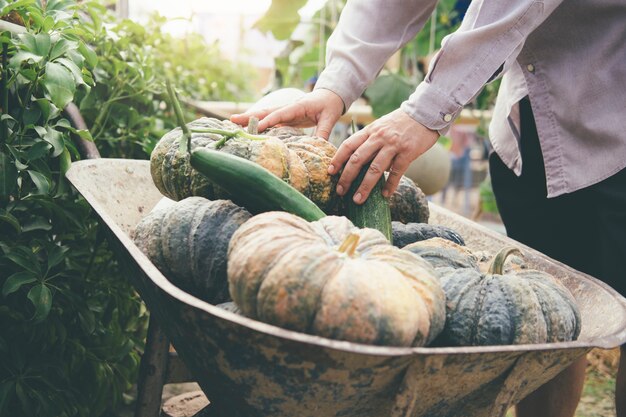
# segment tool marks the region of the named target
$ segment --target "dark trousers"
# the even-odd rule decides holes
[[[520,103],[521,119],[521,139],[522,173],[519,178],[504,164],[494,151],[490,156],[490,172],[496,201],[508,236],[572,267],[602,280],[626,297],[626,188],[626,169],[599,183],[568,194],[548,199],[544,163],[531,107],[527,98]]]

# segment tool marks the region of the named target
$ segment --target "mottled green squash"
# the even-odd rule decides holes
[[[369,168],[369,164],[362,168],[357,177],[352,183],[349,190],[344,199],[346,207],[346,217],[356,226],[360,228],[372,228],[380,231],[391,243],[392,239],[391,214],[389,202],[382,194],[385,182],[381,177],[372,189],[366,201],[359,205],[353,201],[353,197],[359,187]]]
[[[445,315],[445,298],[434,269],[420,257],[392,246],[379,231],[372,229],[358,229],[345,217],[329,216],[312,223],[284,212],[270,212],[253,217],[236,232],[231,241],[228,256],[228,276],[232,298],[246,316],[289,329],[335,339],[368,344],[402,346],[421,346],[433,340],[443,327]]]
[[[507,257],[511,253],[511,249],[505,249],[496,255],[487,274],[472,268],[468,268],[439,270],[443,287],[446,294],[446,325],[441,337],[442,343],[456,346],[485,345],[530,344],[571,341],[578,337],[581,327],[581,317],[574,298],[562,283],[545,272],[530,270],[503,274],[502,268]]]
[[[389,199],[392,221],[398,221],[402,223],[428,223],[430,211],[429,210],[429,204],[425,194],[422,191],[409,177],[402,176],[396,190]]]
[[[398,187],[391,197],[387,199],[391,218],[392,221],[404,223],[427,223],[429,219],[429,208],[428,201],[424,193],[415,184],[410,178],[402,176]],[[348,211],[349,205],[347,199],[338,199],[337,204],[331,207],[325,212],[332,215],[345,215],[349,217]]]
[[[330,207],[335,203],[335,186],[337,178],[328,174],[328,166],[336,150],[334,146],[322,138],[305,136],[289,136],[284,132],[275,137],[267,135],[250,136],[244,132],[240,126],[229,121],[222,121],[211,118],[202,118],[187,124],[191,132],[191,150],[202,148],[214,149],[247,159],[260,165],[305,195],[323,209]],[[182,131],[179,127],[164,135],[151,154],[151,172],[154,183],[163,194],[177,201],[190,196],[202,196],[210,199],[229,198],[236,202],[236,196],[225,193],[221,188],[191,168],[189,161],[189,153],[179,150]],[[222,133],[209,133],[218,131]]]
[[[425,240],[416,242],[403,247],[403,250],[407,250],[420,256],[431,264],[435,269],[444,268],[469,268],[478,269],[478,259],[467,247],[463,246],[446,239],[436,237]]]
[[[151,212],[135,227],[134,240],[136,244],[171,282],[186,291],[206,301],[215,304],[230,300],[228,286],[226,269],[227,265],[227,251],[230,238],[240,225],[251,217],[247,211],[226,200],[211,201],[200,197],[190,197],[167,207]]]
[[[448,227],[440,225],[434,225],[422,223],[410,223],[404,224],[393,220],[392,227],[393,242],[394,246],[402,248],[412,243],[438,237],[445,239],[464,246],[465,244],[464,240],[461,235],[454,230]]]

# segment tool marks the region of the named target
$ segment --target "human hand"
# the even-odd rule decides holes
[[[241,114],[235,114],[231,116],[230,120],[245,127],[252,116],[259,118],[258,130],[261,132],[271,127],[279,124],[283,125],[303,128],[306,127],[317,126],[315,135],[328,140],[333,127],[342,114],[344,106],[343,100],[335,93],[329,90],[320,88],[307,94],[297,101],[292,104],[277,108],[260,110]]]
[[[438,132],[429,129],[416,121],[403,111],[398,109],[382,117],[348,138],[340,146],[332,160],[328,170],[329,174],[338,174],[344,168],[336,188],[338,194],[342,196],[346,194],[363,166],[372,160],[369,168],[360,185],[354,194],[353,201],[360,205],[365,201],[383,173],[388,170],[389,174],[383,190],[383,197],[389,197],[395,191],[402,176],[408,168],[411,162],[435,144],[439,136]]]

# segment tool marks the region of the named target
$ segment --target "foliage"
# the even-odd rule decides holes
[[[87,204],[72,191],[63,176],[72,160],[79,157],[70,135],[75,134],[90,140],[90,132],[74,129],[60,111],[78,95],[88,93],[95,85],[93,76],[97,61],[95,53],[84,41],[85,32],[74,2],[49,0],[45,6],[34,0],[11,2],[0,0],[0,15],[6,15],[11,9],[27,27],[27,32],[13,37],[4,32],[0,38],[4,53],[2,60],[2,134],[0,138],[0,175],[3,180],[0,189],[0,321],[0,415],[96,416],[115,406],[135,379],[142,333],[145,326],[144,307],[120,273],[116,263],[99,234],[99,230]]]
[[[163,78],[170,73],[183,96],[207,99],[245,97],[248,70],[225,63],[215,48],[192,36],[177,40],[159,31],[164,19],[156,16],[143,26],[129,21],[116,22],[108,10],[94,1],[52,0],[0,0],[0,15],[26,26],[26,34],[1,33],[0,136],[0,322],[0,416],[100,416],[116,408],[135,379],[139,354],[142,348],[147,316],[143,304],[124,277],[88,204],[71,189],[64,176],[72,161],[80,158],[71,136],[95,140],[103,156],[144,158],[163,131],[175,126],[174,117],[161,98]],[[62,111],[71,100],[80,106],[90,130],[76,130]]]
[[[300,22],[300,17],[297,11],[307,4],[307,0],[273,0],[266,14],[254,25],[260,30],[264,32],[271,32],[277,40],[285,40],[289,39],[290,35]]]
[[[417,85],[410,80],[396,73],[387,73],[377,77],[375,81],[367,88],[364,94],[371,105],[374,117],[379,118],[399,108],[402,103],[410,97]]]
[[[91,21],[85,22],[86,27],[94,33],[92,42],[100,62],[94,73],[97,85],[83,96],[79,97],[80,109],[92,131],[101,153],[115,157],[146,158],[162,135],[176,126],[171,110],[166,105],[164,82],[166,77],[173,79],[181,96],[201,100],[244,100],[250,96],[252,72],[249,67],[233,64],[223,59],[216,44],[208,45],[198,34],[191,34],[181,38],[175,38],[161,30],[166,21],[164,17],[153,15],[148,22],[142,24],[125,19],[108,28],[97,21],[98,16],[93,15]],[[193,120],[196,115],[188,113],[186,119]]]

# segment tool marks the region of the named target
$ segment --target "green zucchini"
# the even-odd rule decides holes
[[[359,174],[352,184],[349,191],[345,197],[346,212],[348,217],[355,226],[362,228],[366,227],[376,229],[383,233],[388,240],[392,242],[391,214],[388,200],[381,194],[385,183],[385,178],[383,175],[371,191],[369,196],[365,202],[361,205],[357,204],[353,201],[353,196],[359,187],[369,168],[369,164],[362,168]]]
[[[308,221],[316,221],[327,215],[313,202],[297,190],[258,164],[227,153],[201,148],[192,151],[190,159],[191,166],[204,175],[211,181],[235,197],[235,203],[242,205],[246,208],[254,208],[256,213],[271,211],[285,211],[296,215]]]

